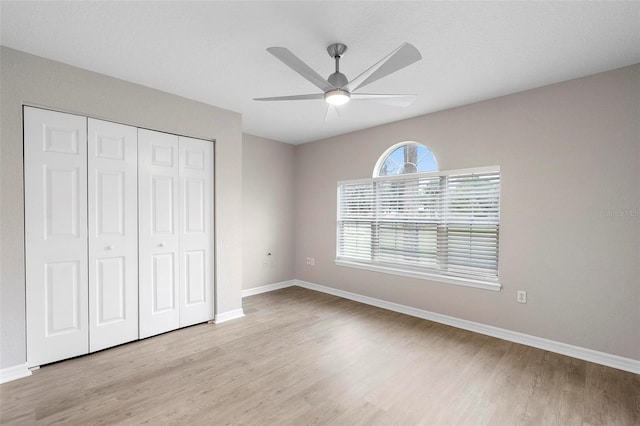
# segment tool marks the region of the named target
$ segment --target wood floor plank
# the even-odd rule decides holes
[[[504,425],[640,425],[640,376],[548,352],[392,312],[300,288],[289,288],[243,299],[246,317],[221,324],[202,324],[41,368],[30,377],[0,385],[0,423],[10,425],[42,425],[65,424],[92,425],[186,424],[291,425],[410,425],[451,424]]]

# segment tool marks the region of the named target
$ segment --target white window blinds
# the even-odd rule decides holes
[[[491,283],[498,283],[498,264],[500,173],[498,167],[417,174],[338,182],[337,260],[438,275]]]

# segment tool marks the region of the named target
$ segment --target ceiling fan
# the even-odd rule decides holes
[[[327,52],[335,61],[335,72],[325,79],[286,48],[282,47],[271,47],[266,50],[324,92],[322,93],[261,98],[253,98],[258,101],[280,101],[324,99],[329,106],[325,120],[335,117],[338,113],[336,106],[345,104],[351,100],[373,100],[397,106],[408,106],[417,96],[412,94],[388,94],[354,93],[359,89],[367,85],[399,70],[421,59],[421,54],[414,46],[408,43],[404,43],[358,76],[350,81],[339,71],[339,63],[340,59],[347,49],[347,45],[340,43],[335,43],[328,46]]]

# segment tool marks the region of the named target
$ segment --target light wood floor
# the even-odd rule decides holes
[[[364,305],[295,287],[243,299],[246,317],[218,325],[200,325],[41,368],[32,377],[0,385],[1,424],[155,424],[350,425],[486,424],[503,425],[581,425],[640,425],[640,376]]]

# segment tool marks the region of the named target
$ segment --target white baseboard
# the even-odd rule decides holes
[[[241,294],[243,298],[246,297],[255,295],[263,293],[277,290],[288,287],[295,286],[295,280],[287,280],[289,281],[284,281],[276,283],[261,286],[243,290]]]
[[[2,369],[0,369],[0,384],[26,377],[30,376],[32,373],[27,367],[26,363],[18,365]]]
[[[483,324],[436,313],[404,305],[394,303],[329,287],[298,280],[293,280],[297,286],[329,294],[400,313],[444,324],[474,332],[533,347],[599,364],[633,373],[640,374],[640,361],[572,345]]]
[[[244,313],[242,308],[234,310],[216,314],[214,322],[217,324],[243,317]]]

